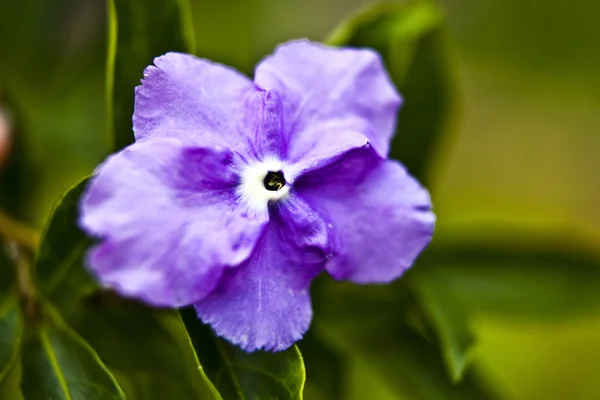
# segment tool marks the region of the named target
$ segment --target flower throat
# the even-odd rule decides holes
[[[278,191],[284,187],[286,183],[283,173],[280,171],[268,171],[263,181],[264,186],[266,190],[273,191]]]

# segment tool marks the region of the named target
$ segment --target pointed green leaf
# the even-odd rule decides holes
[[[426,268],[416,268],[411,275],[412,281],[421,309],[434,329],[442,348],[445,364],[453,382],[458,382],[462,378],[468,365],[471,351],[475,342],[475,337],[468,325],[468,311],[464,308],[455,306],[452,301],[452,294],[446,283],[441,281],[430,275],[430,270]]]
[[[92,241],[78,228],[77,223],[80,197],[85,189],[90,178],[86,178],[71,188],[58,203],[51,216],[43,234],[39,250],[34,265],[34,272],[37,283],[41,292],[60,308],[67,307],[76,303],[76,299],[97,289],[97,286],[82,266],[84,253]]]
[[[21,387],[25,400],[51,399],[56,400],[120,400],[125,398],[115,379],[93,350],[80,338],[73,333],[63,328],[49,327],[40,327],[25,340],[22,352],[22,378]]]
[[[70,326],[82,336],[99,354],[105,363],[111,367],[122,371],[135,370],[143,372],[168,372],[170,368],[174,367],[172,354],[180,352],[178,345],[171,336],[169,331],[162,325],[161,316],[167,314],[161,310],[154,310],[137,303],[120,298],[116,294],[100,292],[91,296],[82,299],[76,311],[65,316]],[[174,357],[181,363],[180,357]]]
[[[140,372],[130,371],[126,372],[114,371],[116,377],[126,395],[127,400],[162,400],[167,399],[172,400],[203,399],[220,399],[220,397],[213,396],[205,397],[196,393],[192,395],[186,388],[181,388],[178,384],[180,378],[174,381],[168,382],[167,379],[173,379],[173,377],[154,373]]]
[[[339,336],[344,335],[343,331],[330,330],[325,334],[334,346],[340,346],[345,348],[347,356],[353,362],[364,366],[371,372],[369,379],[377,383],[379,390],[392,394],[397,397],[415,400],[476,400],[495,399],[499,398],[473,370],[469,370],[462,381],[455,384],[449,380],[436,346],[424,339],[419,335],[406,328],[398,327],[394,331],[372,336],[367,340],[356,340],[349,338],[340,341]],[[337,341],[342,343],[333,344]]]
[[[584,247],[580,243],[560,234],[554,236],[550,234],[525,236],[521,237],[510,234],[504,235],[497,229],[488,229],[497,234],[486,238],[480,235],[472,237],[466,236],[460,241],[450,242],[436,241],[423,256],[421,268],[426,271],[431,283],[437,288],[444,287],[444,299],[448,307],[462,308],[472,313],[482,313],[513,318],[562,318],[597,312],[600,308],[600,256],[593,249]]]
[[[114,151],[133,143],[132,119],[134,100],[134,87],[140,84],[145,67],[152,64],[154,58],[171,51],[193,53],[195,45],[188,0],[108,0],[109,45],[107,59],[107,104],[109,127],[109,135],[113,144]]]
[[[565,238],[557,237],[518,238],[513,235],[486,237],[479,237],[454,243],[434,242],[421,258],[419,266],[410,272],[409,277],[421,309],[424,313],[442,346],[446,364],[453,380],[460,380],[467,366],[474,337],[468,325],[468,318],[475,313],[515,317],[536,318],[564,317],[600,310],[600,257],[589,250],[572,245]]]
[[[118,380],[128,381],[123,390],[134,398],[134,393],[145,392],[143,399],[163,399],[167,398],[180,399],[219,399],[210,382],[198,364],[184,327],[175,311],[153,309],[132,301],[120,298],[112,293],[100,292],[82,300],[76,309],[65,317],[73,328],[92,345],[102,359],[112,371],[119,371]]]
[[[343,22],[331,35],[327,42],[334,45],[343,46],[372,47],[381,54],[392,79],[405,100],[399,115],[395,138],[392,145],[391,156],[402,161],[413,175],[423,181],[426,176],[428,167],[427,163],[443,129],[443,123],[449,107],[451,91],[445,46],[442,33],[442,14],[432,1],[423,0],[411,2],[386,2],[372,6]]]
[[[296,345],[285,351],[273,353],[261,351],[247,353],[223,340],[215,336],[209,327],[201,323],[193,309],[189,308],[180,312],[201,364],[209,377],[223,398],[228,400],[273,399],[283,400],[292,399],[302,399],[303,388],[306,376],[302,356]]]
[[[313,285],[314,318],[311,330],[327,346],[348,362],[351,367],[347,372],[355,379],[356,369],[368,368],[370,375],[365,383],[384,398],[404,398],[414,400],[469,400],[482,400],[496,398],[492,390],[469,370],[459,384],[452,382],[445,370],[440,348],[435,341],[430,341],[410,326],[410,314],[414,312],[415,306],[409,284],[404,278],[387,285],[355,285],[335,282],[326,277],[320,277]],[[354,382],[352,386],[361,385],[361,382]]]

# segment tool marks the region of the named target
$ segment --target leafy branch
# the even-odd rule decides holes
[[[11,260],[15,270],[18,293],[22,303],[24,313],[30,320],[36,318],[37,314],[37,303],[35,289],[32,280],[31,261],[33,256],[36,252],[40,242],[40,234],[36,231],[13,219],[6,214],[0,211],[0,236],[6,247],[7,254]]]

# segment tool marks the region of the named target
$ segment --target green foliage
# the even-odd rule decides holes
[[[125,398],[115,379],[93,350],[84,342],[66,329],[52,326],[45,326],[36,328],[24,342],[22,352],[22,374],[21,389],[26,400],[48,399],[67,400],[119,400]]]
[[[575,244],[571,238],[567,238],[562,234],[547,234],[534,237],[522,237],[512,234],[502,234],[497,234],[449,243],[434,243],[422,260],[426,265],[413,272],[428,276],[428,282],[444,301],[445,307],[508,318],[562,319],[600,311],[600,298],[597,291],[600,286],[600,257],[591,249]]]
[[[155,398],[192,399],[196,398],[207,399],[215,398],[214,390],[195,358],[184,328],[175,311],[155,310],[137,303],[119,298],[115,294],[102,292],[88,297],[79,304],[79,309],[71,313],[68,317],[71,324],[95,349],[111,370],[118,371],[118,380],[127,382],[133,388],[127,397],[140,399]]]
[[[457,381],[461,379],[468,365],[471,348],[476,340],[469,326],[469,318],[479,314],[515,319],[539,320],[564,319],[597,312],[600,308],[598,289],[600,285],[600,258],[591,250],[578,246],[560,235],[550,235],[534,237],[521,237],[497,233],[452,243],[434,242],[421,258],[418,267],[411,271],[408,278],[420,309],[441,343],[446,364],[453,380]]]
[[[350,365],[345,372],[348,376],[347,380],[354,380],[353,385],[358,386],[355,379],[365,380],[365,385],[374,386],[382,393],[388,393],[385,398],[434,399],[489,399],[496,398],[492,391],[471,371],[456,385],[446,374],[440,353],[442,350],[435,341],[430,339],[427,330],[420,319],[425,317],[419,313],[416,300],[407,286],[407,281],[399,281],[387,286],[362,286],[334,283],[327,279],[320,279],[314,287],[315,319],[312,329],[327,346],[333,349]],[[357,376],[356,371],[368,369],[369,374]],[[418,317],[415,323],[415,312]]]
[[[440,279],[440,275],[432,272],[432,268],[423,267],[413,272],[411,276],[414,289],[419,301],[423,315],[428,319],[440,341],[442,345],[444,360],[454,382],[460,381],[467,368],[469,354],[475,342],[475,338],[468,325],[469,316],[466,309],[462,307],[457,307],[446,282]]]
[[[21,375],[21,365],[20,360],[15,360],[15,361],[10,368],[5,374],[0,381],[0,399],[7,400],[22,400],[24,399],[20,389]]]
[[[27,322],[24,339],[20,340],[23,334],[21,312],[17,301],[8,296],[0,308],[2,330],[0,355],[4,371],[10,368],[5,385],[14,387],[14,380],[20,381],[20,392],[25,400],[48,398],[72,400],[79,399],[123,399],[123,394],[113,376],[91,347],[65,325],[60,317],[45,300],[54,297],[51,289],[59,288],[63,296],[76,303],[81,295],[81,281],[72,279],[76,276],[84,276],[89,279],[83,272],[77,275],[76,270],[81,268],[82,239],[86,239],[79,232],[75,225],[79,197],[85,185],[85,181],[66,194],[57,207],[44,235],[35,264],[40,298],[36,298],[37,294],[33,288],[21,293],[26,312]],[[3,257],[2,271],[19,271],[19,276],[27,275],[27,264],[13,262]],[[15,357],[18,353],[20,358],[15,367]],[[24,284],[29,282],[19,281],[19,287]],[[15,368],[22,369],[20,373],[14,372]],[[14,277],[14,272],[5,274]],[[63,281],[71,283],[64,286]],[[12,284],[13,292],[17,290]],[[16,247],[15,252],[21,251]]]
[[[193,30],[189,16],[189,5],[186,0],[108,0],[109,44],[107,58],[107,104],[109,127],[109,134],[114,151],[133,143],[132,120],[134,104],[134,87],[139,85],[145,67],[151,64],[154,58],[170,51],[193,53],[195,48]]]
[[[84,252],[91,242],[77,226],[78,204],[89,179],[86,178],[70,189],[57,204],[45,229],[34,265],[34,271],[41,293],[57,305],[67,307],[71,304],[75,304],[79,298],[96,290],[97,286],[82,267]]]
[[[12,369],[18,354],[23,332],[23,324],[20,306],[16,297],[16,286],[14,270],[6,254],[5,249],[0,247],[0,387]]]
[[[22,335],[23,326],[21,312],[17,302],[12,297],[0,303],[0,383],[5,375],[11,368],[17,356]]]
[[[260,351],[252,353],[247,353],[215,336],[209,327],[201,323],[191,307],[180,311],[197,355],[207,374],[223,398],[228,400],[241,399],[301,399],[306,375],[302,356],[296,346],[282,352],[275,353]]]
[[[380,388],[390,394],[390,398],[403,398],[419,400],[453,399],[462,400],[481,400],[497,398],[472,371],[458,384],[453,384],[448,378],[441,362],[438,348],[418,334],[406,327],[397,326],[393,329],[380,330],[367,336],[355,335],[334,323],[322,331],[323,336],[327,338],[329,344],[338,348],[346,354],[350,363],[357,367],[368,368],[370,375],[370,380],[377,383]],[[355,376],[354,379],[363,379]]]

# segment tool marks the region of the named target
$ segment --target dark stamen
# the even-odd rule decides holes
[[[266,175],[263,181],[265,188],[270,191],[277,191],[281,189],[285,186],[286,182],[283,173],[280,171],[269,171]]]

